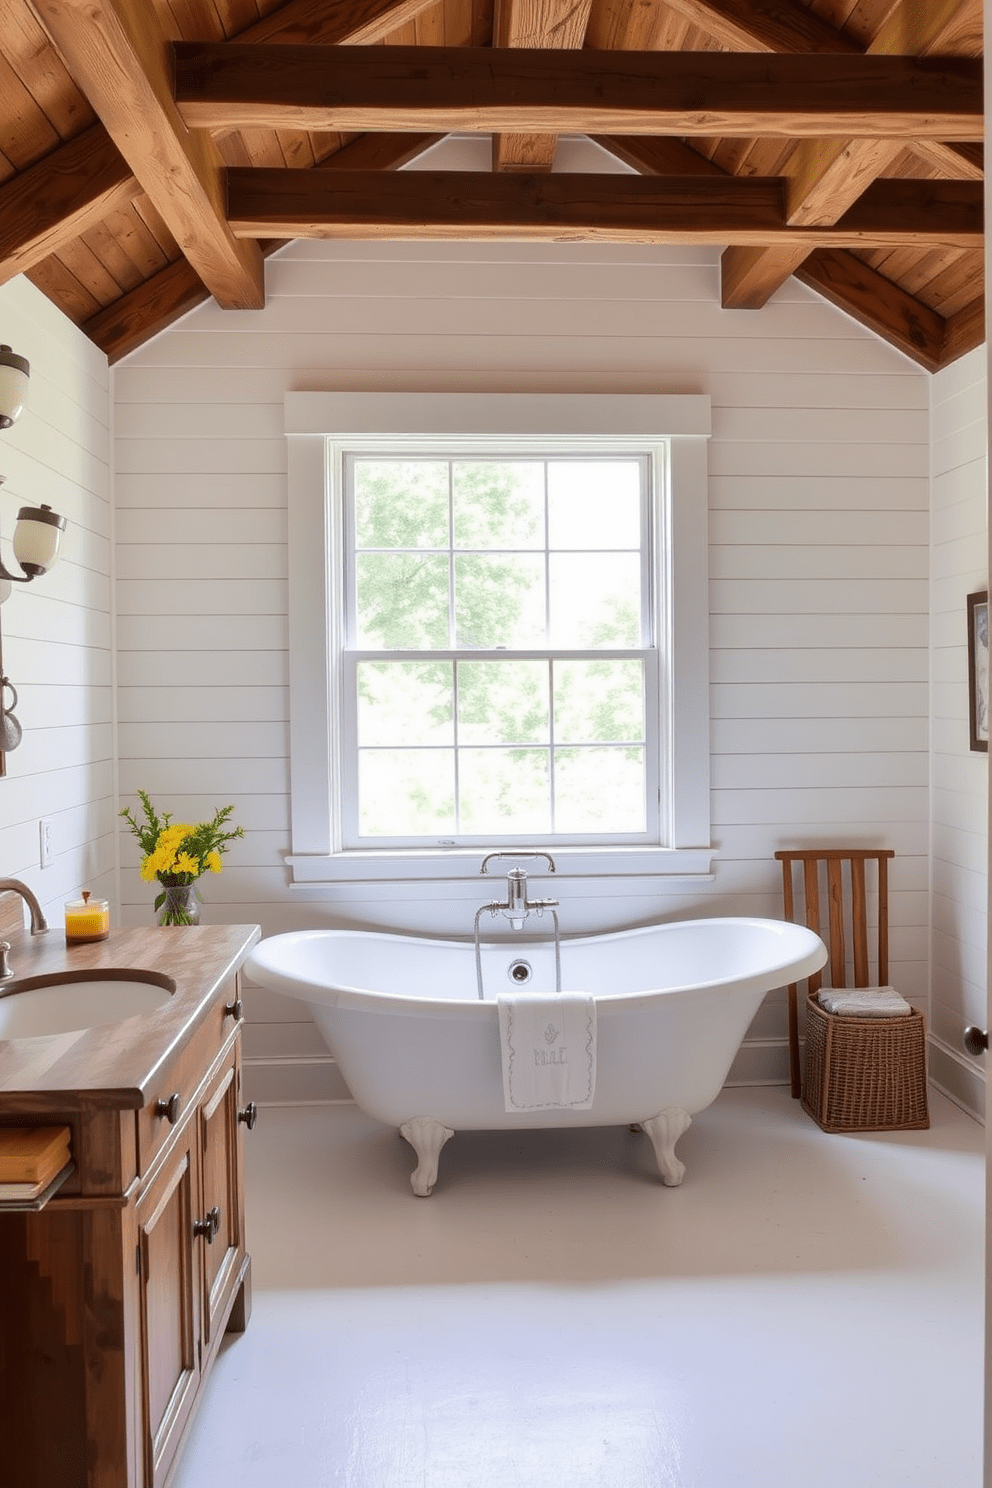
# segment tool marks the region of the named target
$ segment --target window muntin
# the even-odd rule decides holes
[[[517,456],[498,453],[446,456],[350,454],[343,461],[347,563],[341,705],[344,720],[342,815],[344,847],[492,842],[632,842],[658,840],[656,576],[652,560],[655,463],[647,453]]]

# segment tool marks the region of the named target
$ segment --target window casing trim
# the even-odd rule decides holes
[[[665,813],[660,836],[665,845],[556,847],[560,874],[642,878],[707,875],[710,869],[707,441],[711,431],[709,398],[701,395],[355,394],[290,393],[285,396],[289,529],[289,638],[292,849],[287,859],[294,884],[443,881],[468,880],[477,891],[479,852],[475,848],[341,849],[338,816],[342,776],[332,709],[339,694],[343,579],[338,554],[343,528],[342,493],[334,472],[343,450],[403,448],[433,438],[451,452],[475,447],[488,436],[511,437],[521,452],[561,440],[570,450],[602,448],[604,439],[621,437],[669,447],[671,494],[667,507],[669,529],[659,546],[668,556],[669,601],[661,616],[658,643],[670,664],[662,668],[661,751]]]

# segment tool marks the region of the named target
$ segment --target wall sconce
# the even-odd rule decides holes
[[[28,582],[46,572],[56,561],[62,533],[66,526],[66,520],[44,504],[38,508],[21,507],[13,535],[14,556],[22,570],[20,574],[9,572],[0,556],[0,604],[10,596],[12,583]],[[0,345],[0,431],[11,427],[22,411],[26,401],[30,371],[28,361],[13,352],[8,345]]]
[[[0,605],[11,595],[13,583],[26,583],[45,573],[56,562],[62,533],[66,527],[66,519],[53,511],[47,504],[36,508],[21,507],[13,535],[13,552],[21,573],[8,571],[0,555]],[[30,372],[29,363],[4,343],[0,348],[0,431],[10,428],[20,415],[26,402]],[[0,653],[0,775],[5,774],[4,753],[20,743],[21,729],[12,711],[16,701],[16,693],[4,672]],[[12,696],[8,707],[5,698],[8,690]]]

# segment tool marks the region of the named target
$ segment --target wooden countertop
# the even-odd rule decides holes
[[[187,1039],[206,1016],[222,985],[238,970],[261,934],[259,925],[187,926],[111,930],[108,940],[67,948],[61,926],[34,938],[26,932],[11,936],[10,964],[18,982],[28,977],[73,971],[147,970],[174,978],[176,990],[166,1006],[125,1021],[71,1033],[0,1042],[0,1115],[23,1106],[23,1097],[51,1097],[51,1104],[65,1111],[94,1108],[139,1109],[148,1101],[160,1065]]]

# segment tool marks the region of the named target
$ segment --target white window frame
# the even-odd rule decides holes
[[[340,834],[341,753],[334,713],[338,694],[343,615],[343,497],[340,474],[343,453],[411,450],[417,443],[453,454],[488,438],[514,436],[519,448],[603,449],[604,442],[623,440],[650,453],[668,447],[668,501],[657,515],[657,591],[666,598],[659,615],[657,640],[663,656],[659,693],[662,807],[659,844],[558,846],[553,849],[559,876],[643,879],[705,876],[710,873],[709,666],[707,446],[711,430],[710,399],[702,395],[289,393],[284,397],[287,440],[291,819],[293,844],[287,860],[296,885],[400,885],[405,893],[416,884],[462,883],[469,894],[478,894],[479,847],[343,849]]]

